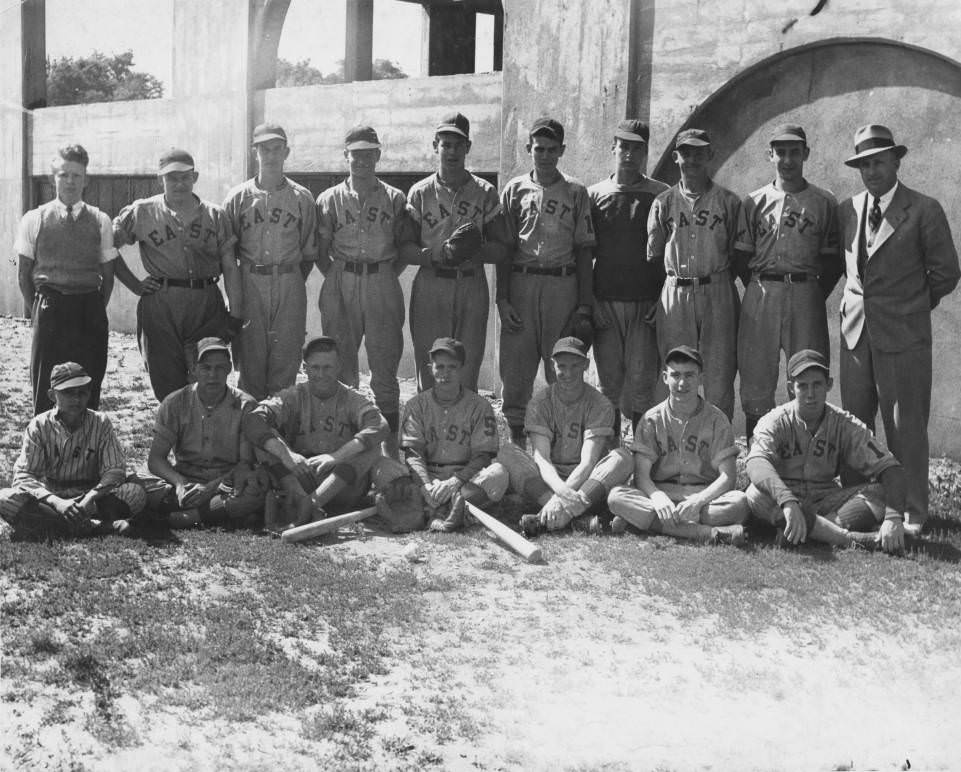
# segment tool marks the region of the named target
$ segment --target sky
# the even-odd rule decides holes
[[[166,84],[171,81],[172,0],[46,0],[47,54],[52,58],[87,55],[95,49],[107,54],[119,53],[128,49],[134,51],[134,68],[154,75]],[[308,60],[323,73],[333,71],[344,54],[346,0],[292,0],[281,37],[279,56],[292,61]],[[418,4],[391,0],[375,0],[373,59],[384,58],[396,62],[409,76],[421,75],[420,49],[422,10]],[[492,17],[481,15],[478,20],[478,72],[491,70]],[[6,15],[19,12],[18,2],[0,0],[0,23],[6,23]]]

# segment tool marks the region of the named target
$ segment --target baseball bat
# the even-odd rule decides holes
[[[293,543],[320,536],[337,530],[342,526],[358,522],[377,514],[377,508],[373,506],[342,515],[332,517],[304,525],[291,528],[282,532],[281,536],[282,542]]]
[[[468,502],[465,502],[469,512],[486,528],[511,549],[530,563],[538,563],[543,562],[542,551],[540,547],[530,542],[521,535],[496,519],[483,510]]]

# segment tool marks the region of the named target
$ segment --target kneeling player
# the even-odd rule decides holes
[[[512,443],[503,448],[497,458],[509,475],[511,489],[540,506],[539,513],[522,516],[521,527],[527,536],[561,529],[575,521],[578,526],[594,532],[600,531],[600,520],[589,516],[596,507],[603,505],[611,488],[627,480],[630,474],[630,455],[620,448],[601,458],[613,431],[614,408],[608,399],[583,380],[589,363],[585,345],[578,338],[568,337],[557,341],[551,352],[558,379],[535,396],[527,406],[524,429],[530,440],[533,458]]]
[[[267,487],[265,473],[257,468],[252,448],[243,436],[242,421],[257,404],[250,395],[226,384],[233,364],[228,345],[220,338],[208,337],[197,342],[198,357],[193,372],[196,382],[174,391],[165,398],[158,409],[153,438],[148,457],[148,469],[168,484],[162,488],[161,500],[157,507],[172,528],[184,528],[202,524],[219,524],[224,523],[254,525],[262,513]],[[168,458],[172,450],[175,464]]]
[[[143,487],[134,482],[127,482],[125,456],[109,419],[102,413],[88,409],[92,379],[79,364],[68,362],[52,366],[48,396],[55,407],[36,416],[29,422],[23,438],[22,450],[14,466],[12,487],[0,490],[0,537],[46,538],[52,536],[72,536],[114,531],[122,533],[128,530],[130,520],[144,509],[146,497]]]
[[[634,487],[620,486],[612,490],[608,500],[609,509],[615,514],[612,531],[623,532],[629,524],[641,530],[694,540],[740,544],[744,542],[743,524],[749,513],[744,492],[735,490],[737,449],[731,424],[724,413],[699,395],[703,374],[703,360],[697,349],[679,345],[667,353],[663,378],[669,390],[668,399],[646,412],[638,425],[633,444],[634,464]]]
[[[789,390],[794,399],[764,415],[757,425],[746,468],[752,484],[746,491],[753,515],[782,528],[784,540],[795,545],[810,539],[844,547],[856,543],[871,547],[879,543],[887,552],[900,553],[904,547],[905,474],[900,463],[863,423],[850,414],[826,402],[826,397],[833,384],[826,358],[820,353],[806,348],[790,358],[787,370]],[[881,484],[841,487],[836,480],[842,463],[869,478],[877,478]],[[873,531],[880,524],[880,532]]]
[[[325,518],[327,505],[341,509],[354,507],[368,491],[372,466],[380,457],[380,445],[389,433],[387,421],[375,405],[360,393],[338,381],[341,363],[336,340],[323,336],[309,341],[303,348],[303,359],[308,380],[283,390],[260,403],[245,420],[244,430],[251,443],[272,456],[271,473],[296,510],[296,525]]]

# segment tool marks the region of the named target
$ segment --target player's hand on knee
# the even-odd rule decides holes
[[[497,305],[498,311],[503,329],[509,333],[518,332],[523,329],[523,323],[521,318],[508,300],[498,300]]]
[[[205,492],[205,487],[196,483],[182,483],[177,485],[175,490],[178,504],[184,508],[195,506],[201,503]]]
[[[330,474],[337,465],[337,460],[330,454],[323,454],[313,457],[306,461],[309,468],[317,478]]]
[[[880,528],[880,537],[882,549],[889,554],[902,555],[905,547],[905,543],[904,530],[902,521],[885,519]]]
[[[650,497],[655,513],[661,522],[677,523],[677,508],[674,503],[667,494],[657,489]]]
[[[293,450],[289,450],[282,462],[285,468],[297,475],[311,476],[313,471],[307,458]]]
[[[807,535],[807,527],[804,514],[798,502],[793,501],[782,505],[782,509],[785,519],[784,535],[789,542],[794,545],[805,542]]]
[[[676,519],[682,522],[697,523],[701,521],[701,512],[704,506],[700,498],[697,494],[692,494],[677,504],[675,512]]]

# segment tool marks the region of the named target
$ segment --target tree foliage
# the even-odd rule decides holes
[[[321,85],[341,83],[345,82],[344,67],[344,60],[338,61],[336,70],[330,73],[324,73],[312,65],[309,58],[295,62],[290,61],[283,58],[278,58],[276,74],[276,87],[283,87]],[[373,80],[407,78],[408,76],[395,62],[385,59],[375,59],[372,64]]]
[[[47,58],[47,105],[63,105],[99,102],[161,98],[163,94],[163,83],[153,75],[133,70],[134,56],[131,50],[107,56],[96,49],[91,55],[80,57],[63,57],[56,59]]]

